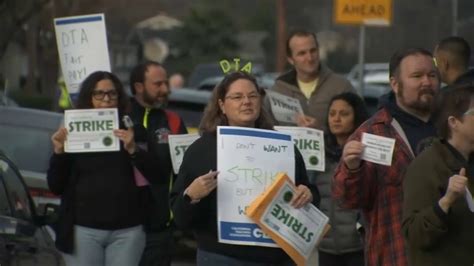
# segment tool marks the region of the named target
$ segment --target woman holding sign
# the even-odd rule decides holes
[[[434,142],[414,159],[407,169],[403,182],[403,221],[402,228],[408,247],[408,260],[410,265],[472,265],[474,261],[474,253],[471,249],[474,245],[474,209],[473,200],[474,188],[472,163],[474,148],[474,86],[471,84],[452,87],[441,91],[437,97],[434,117],[440,140]]]
[[[282,249],[278,248],[226,244],[218,242],[217,227],[217,196],[216,189],[218,172],[214,171],[217,167],[217,126],[232,126],[265,129],[272,129],[272,125],[262,106],[265,91],[258,86],[254,77],[244,72],[235,72],[227,75],[214,89],[212,98],[205,111],[200,127],[202,136],[191,145],[186,152],[171,197],[172,205],[176,224],[183,229],[192,229],[198,242],[197,265],[294,265],[291,260]],[[295,179],[297,186],[297,192],[292,200],[292,206],[299,208],[310,202],[317,204],[319,200],[319,194],[316,189],[310,190],[304,163],[301,155],[295,148]]]
[[[142,155],[136,149],[134,139],[133,128],[123,129],[115,129],[113,133],[122,143],[119,151],[66,153],[65,144],[68,134],[68,130],[62,126],[52,137],[54,152],[51,158],[47,178],[49,187],[52,192],[61,196],[56,242],[57,248],[62,251],[67,265],[138,265],[139,260],[145,244],[145,235],[142,228],[143,217],[139,189],[135,184],[132,161],[139,166]],[[117,108],[120,118],[126,113],[128,106],[128,99],[120,82],[116,76],[108,72],[94,72],[87,77],[81,85],[77,106],[78,109],[92,109]]]
[[[339,162],[344,145],[351,134],[369,117],[364,102],[358,95],[348,92],[337,95],[331,99],[329,104],[325,136],[325,144],[326,172],[310,172],[315,175],[314,181],[321,193],[321,203],[320,210],[324,212],[329,218],[331,228],[322,240],[319,246],[319,260],[320,266],[336,265],[345,266],[349,266],[364,265],[363,245],[362,238],[356,228],[356,224],[360,218],[361,213],[357,210],[349,210],[340,208],[331,195],[332,177]]]

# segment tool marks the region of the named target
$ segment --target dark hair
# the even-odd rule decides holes
[[[401,61],[405,58],[412,55],[424,55],[432,58],[433,57],[432,53],[425,49],[421,48],[406,48],[408,49],[404,49],[396,51],[392,56],[390,60],[389,67],[389,74],[390,78],[394,77],[399,75]]]
[[[290,47],[290,42],[292,38],[296,36],[299,37],[308,37],[312,36],[314,39],[317,46],[318,48],[319,46],[319,44],[315,33],[304,30],[298,29],[290,32],[286,41],[286,53],[288,57],[291,57],[292,55],[292,51]]]
[[[130,74],[129,82],[130,86],[130,90],[133,96],[136,92],[134,85],[136,83],[144,83],[145,78],[145,74],[150,66],[162,67],[163,66],[159,63],[154,61],[146,61],[134,67]]]
[[[261,107],[260,114],[255,123],[255,128],[268,129],[273,129],[273,124],[267,112],[263,107],[263,102],[265,94],[266,94],[264,89],[258,86],[256,79],[250,74],[240,71],[229,73],[213,90],[210,101],[205,109],[204,114],[199,126],[200,133],[206,132],[211,133],[216,132],[218,126],[227,126],[228,122],[227,117],[222,112],[219,105],[219,100],[224,101],[231,84],[240,79],[248,80],[254,84],[257,89],[257,91],[260,95]]]
[[[448,89],[444,89],[438,93],[434,102],[434,109],[433,118],[438,132],[438,136],[443,139],[449,139],[451,136],[451,131],[448,122],[448,118],[451,116],[461,120],[463,115],[469,108],[471,103],[474,99],[474,82],[469,84],[453,85]]]
[[[471,57],[471,51],[470,47],[468,43],[464,38],[456,36],[452,36],[442,39],[438,44],[437,49],[439,50],[446,51],[449,55],[455,64],[456,65],[463,68],[463,69],[467,69],[469,65],[470,55]]]
[[[329,110],[334,101],[339,100],[343,100],[352,107],[354,114],[354,126],[352,132],[356,130],[359,126],[369,118],[369,115],[365,104],[361,97],[354,93],[350,92],[344,92],[333,97],[330,101],[328,106],[328,110],[327,114],[329,115]],[[329,119],[326,119],[326,123],[327,133],[326,131],[327,140],[333,144],[337,143],[336,142],[336,138],[333,133],[329,129]]]
[[[125,92],[122,84],[118,78],[113,74],[109,72],[103,71],[97,71],[92,73],[82,82],[77,102],[77,109],[88,109],[93,108],[92,101],[92,96],[93,92],[97,85],[97,83],[103,80],[111,80],[118,94],[118,98],[117,99],[118,103],[117,107],[120,115],[129,112],[129,100]]]

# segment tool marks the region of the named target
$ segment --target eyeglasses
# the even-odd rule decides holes
[[[255,94],[244,95],[240,94],[230,95],[225,97],[225,99],[228,99],[232,101],[240,103],[244,101],[245,98],[248,98],[249,101],[254,102],[258,101],[260,99],[260,95],[255,93]]]
[[[467,116],[474,115],[474,108],[471,108],[467,110],[463,115],[463,116]]]
[[[97,100],[102,100],[105,98],[106,94],[110,100],[116,100],[118,97],[118,92],[115,90],[101,91],[103,90],[95,90],[92,92],[92,96]]]

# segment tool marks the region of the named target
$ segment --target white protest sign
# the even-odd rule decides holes
[[[298,149],[301,153],[304,159],[305,165],[307,170],[325,171],[325,156],[324,135],[323,131],[315,129],[302,127],[297,127],[275,126],[274,129],[292,135],[293,140]]]
[[[188,134],[172,135],[168,135],[168,139],[169,145],[172,164],[174,173],[177,174],[182,163],[184,154],[187,149],[193,142],[199,138],[199,134],[195,133],[196,134]]]
[[[217,201],[218,211],[218,241],[224,243],[276,247],[275,243],[269,237],[262,233],[261,229],[249,218],[245,214],[247,208],[253,200],[272,184],[279,172],[285,172],[294,181],[295,168],[294,153],[294,146],[290,135],[270,130],[254,129],[238,127],[218,127],[217,145],[218,167]]]
[[[110,72],[111,69],[107,44],[107,40],[104,15],[102,14],[95,14],[91,15],[59,18],[54,19],[58,52],[60,60],[62,72],[68,91],[72,95],[79,93],[79,86],[86,77],[93,72],[98,71],[106,71]]]
[[[395,143],[395,139],[391,138],[384,137],[372,134],[367,133],[363,133],[361,142],[365,145],[363,153],[361,159],[371,162],[384,165],[391,166],[392,159]]]
[[[113,130],[119,128],[118,112],[116,108],[108,108],[104,109],[86,109],[66,110],[65,113],[64,120],[65,126],[68,132],[67,139],[65,143],[65,152],[71,153],[90,152],[119,151],[120,147],[119,139],[113,135]]]
[[[268,90],[267,93],[267,97],[269,97],[272,112],[276,120],[280,122],[296,124],[295,118],[296,114],[303,114],[303,109],[302,111],[301,103],[296,99],[282,94],[274,91]]]

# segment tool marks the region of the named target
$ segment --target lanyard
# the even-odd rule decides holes
[[[151,110],[150,108],[146,108],[145,111],[143,118],[143,124],[144,128],[147,128],[148,126],[148,117]]]

